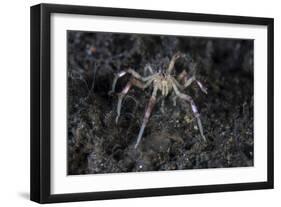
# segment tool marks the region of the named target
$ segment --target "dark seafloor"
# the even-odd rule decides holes
[[[67,71],[68,85],[68,136],[67,140],[68,152],[68,175],[99,173],[110,173],[144,171],[176,170],[191,169],[236,167],[253,166],[254,151],[253,128],[253,40],[164,36],[155,35],[122,34],[70,31],[67,32],[68,67]],[[164,111],[161,110],[161,96],[159,92],[157,103],[153,110],[138,149],[133,149],[142,122],[145,109],[151,94],[151,87],[143,91],[137,88],[133,88],[124,100],[118,124],[115,123],[118,94],[108,95],[115,73],[124,69],[133,68],[142,75],[146,75],[144,69],[145,65],[149,63],[155,71],[159,68],[166,68],[173,54],[179,51],[187,56],[178,60],[175,66],[175,74],[179,74],[185,68],[189,74],[196,73],[196,77],[208,88],[208,95],[202,93],[195,83],[182,92],[192,96],[199,110],[207,142],[203,142],[192,113],[189,104],[177,99],[177,107],[173,106],[172,97],[168,96],[165,101]],[[118,80],[116,91],[120,92],[131,76],[127,75]],[[191,68],[196,63],[196,70]]]

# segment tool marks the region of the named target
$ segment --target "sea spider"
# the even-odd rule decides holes
[[[145,112],[142,124],[139,133],[137,137],[137,141],[134,148],[137,148],[140,142],[145,128],[151,114],[153,108],[156,102],[157,91],[161,91],[162,96],[166,97],[172,90],[175,94],[175,98],[178,97],[190,103],[192,111],[197,121],[200,133],[204,141],[206,141],[203,131],[202,123],[199,117],[200,116],[196,106],[191,96],[189,96],[179,91],[188,87],[191,83],[195,81],[202,91],[207,94],[207,91],[200,81],[196,80],[195,75],[194,75],[187,79],[187,73],[184,69],[178,76],[177,79],[171,74],[174,68],[175,63],[178,58],[185,56],[178,52],[172,58],[167,69],[165,70],[161,69],[154,73],[150,65],[146,66],[146,70],[148,69],[152,75],[146,76],[148,77],[143,77],[133,69],[129,69],[121,71],[115,75],[112,86],[112,89],[109,94],[113,93],[118,79],[126,74],[130,74],[132,76],[130,80],[118,96],[117,112],[116,123],[118,123],[118,119],[120,115],[121,107],[123,98],[128,92],[133,85],[143,90],[147,88],[153,84],[153,91],[147,106]]]

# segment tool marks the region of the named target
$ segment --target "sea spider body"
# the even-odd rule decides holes
[[[135,86],[143,90],[144,90],[153,84],[153,91],[145,111],[143,120],[137,139],[135,146],[137,148],[141,140],[143,133],[148,121],[151,114],[153,108],[156,102],[157,93],[160,92],[163,97],[165,97],[172,91],[174,92],[175,96],[190,103],[192,111],[194,115],[197,120],[197,122],[201,136],[205,142],[206,139],[204,135],[202,125],[196,105],[191,97],[181,92],[183,90],[189,86],[192,82],[196,82],[202,91],[207,94],[207,91],[200,81],[196,80],[194,75],[187,79],[187,74],[185,70],[176,78],[171,74],[172,70],[174,69],[174,65],[177,59],[184,56],[180,53],[176,53],[172,58],[167,69],[168,70],[161,70],[155,73],[153,72],[152,67],[148,66],[144,69],[149,71],[152,75],[145,77],[143,77],[133,69],[124,70],[115,75],[112,86],[112,90],[108,93],[113,93],[118,79],[119,78],[129,73],[132,76],[130,80],[120,93],[118,95],[117,113],[116,122],[117,124],[120,115],[122,102],[124,96],[128,93],[132,86]]]
[[[160,72],[162,73],[157,74],[159,75],[155,77],[154,82],[154,87],[157,87],[160,92],[161,90],[162,96],[167,96],[172,89],[172,84],[170,75],[168,75],[164,73]]]

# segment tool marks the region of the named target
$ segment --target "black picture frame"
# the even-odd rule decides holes
[[[221,15],[201,14],[161,11],[143,10],[112,8],[80,6],[45,4],[40,4],[31,7],[31,84],[31,162],[30,189],[31,195],[30,199],[35,202],[44,203],[80,201],[126,198],[153,196],[159,196],[202,193],[249,190],[262,189],[273,189],[274,171],[273,123],[274,118],[273,105],[274,85],[273,70],[274,20],[269,18]],[[267,39],[268,43],[267,52],[267,73],[268,77],[267,88],[268,95],[267,100],[268,108],[267,127],[268,131],[267,138],[267,181],[263,182],[256,182],[228,184],[193,186],[130,190],[97,192],[92,192],[68,194],[51,194],[50,151],[51,147],[50,138],[50,127],[51,119],[50,110],[51,88],[50,81],[51,77],[50,70],[50,51],[50,34],[51,30],[50,15],[53,13],[61,13],[91,15],[122,17],[145,18],[168,20],[174,20],[215,23],[225,23],[255,25],[262,25],[267,26]]]

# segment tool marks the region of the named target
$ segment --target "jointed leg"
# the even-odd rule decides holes
[[[177,97],[177,96],[173,94],[173,98],[172,99],[174,108],[177,104],[177,99],[176,101]]]
[[[132,69],[128,69],[128,70],[121,71],[114,76],[116,77],[114,77],[111,91],[107,92],[110,94],[115,92],[115,89],[117,81],[119,78],[127,74],[127,73],[131,74],[134,78],[140,80],[144,82],[151,80],[155,75],[151,75],[147,77],[143,77],[138,73]]]
[[[183,55],[179,52],[177,52],[172,58],[171,60],[168,68],[167,71],[168,74],[172,74],[171,73],[174,67],[176,60],[182,56]]]
[[[197,120],[197,122],[201,136],[202,137],[205,142],[206,140],[206,139],[204,135],[203,130],[202,124],[200,119],[200,115],[194,102],[192,98],[189,96],[185,94],[180,92],[177,87],[174,83],[172,83],[173,87],[174,90],[177,96],[182,99],[190,103],[191,104],[191,108],[195,117]]]
[[[181,83],[185,83],[187,81],[188,75],[186,71],[187,70],[182,70],[182,72],[177,76],[177,80]]]
[[[126,74],[126,71],[122,71],[116,74],[115,75],[114,80],[113,78],[112,89],[107,93],[110,94],[111,94],[115,92],[115,90],[116,84],[118,79]]]
[[[188,79],[188,75],[186,71],[184,70],[178,75],[177,80],[183,84],[183,88],[187,88],[192,82],[196,80],[195,75],[193,75],[189,78]]]
[[[117,115],[115,121],[117,125],[118,121],[118,120],[120,116],[122,103],[124,97],[128,92],[131,89],[132,85],[132,81],[129,81],[120,94],[118,94],[118,98],[117,111]]]
[[[148,80],[145,84],[142,82],[136,79],[132,79],[132,81],[133,85],[143,90],[147,88],[153,81],[153,79]]]
[[[144,68],[144,73],[146,76],[148,71],[150,74],[153,74],[153,70],[151,66],[152,65],[146,64]]]
[[[203,86],[203,85],[200,81],[196,80],[195,76],[193,76],[187,80],[184,85],[184,88],[187,88],[191,83],[195,81],[203,93],[207,94],[207,88]]]
[[[200,87],[201,91],[203,91],[206,95],[207,93],[207,88],[203,86],[203,85],[200,81],[196,80],[197,85]]]
[[[118,120],[120,116],[122,104],[123,99],[125,96],[129,91],[133,85],[142,89],[144,89],[148,87],[153,81],[154,80],[149,80],[148,82],[144,84],[138,80],[133,78],[132,78],[123,89],[121,93],[119,94],[118,95],[117,113],[116,121],[115,119],[116,125],[118,122]]]
[[[178,80],[183,83],[183,87],[180,84],[180,88],[181,86],[183,89],[186,88],[195,81],[203,93],[207,94],[207,88],[205,88],[201,82],[197,80],[196,79],[195,75],[194,75],[189,78],[187,78],[188,75],[184,69],[178,76]],[[179,84],[176,82],[178,81],[174,81],[177,85],[178,88],[179,86]]]
[[[160,109],[163,114],[165,113],[165,99],[163,96],[163,99],[161,101],[161,108]]]
[[[151,114],[153,108],[156,102],[156,97],[158,88],[157,87],[156,85],[153,90],[153,92],[148,104],[146,108],[144,116],[142,125],[141,126],[137,139],[137,141],[134,148],[136,149],[138,146],[140,142],[145,128]]]

